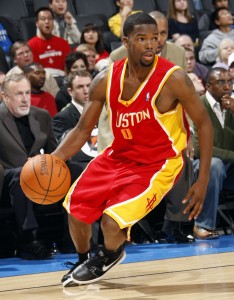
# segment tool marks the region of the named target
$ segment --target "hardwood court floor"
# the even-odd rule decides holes
[[[139,299],[161,300],[228,300],[234,299],[234,252],[224,253],[158,260],[122,264],[117,266],[109,272],[103,280],[93,284],[78,287],[63,289],[60,283],[60,280],[65,271],[53,272],[0,278],[0,299],[11,300],[39,300],[54,299],[58,300],[62,299],[91,300],[116,300],[120,299],[129,300],[141,300]]]

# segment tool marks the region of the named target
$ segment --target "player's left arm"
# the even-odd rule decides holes
[[[197,128],[198,134],[198,139],[200,150],[200,160],[199,175],[197,180],[192,186],[189,190],[183,202],[184,203],[190,202],[189,203],[184,211],[184,213],[191,211],[189,216],[189,220],[197,218],[202,209],[205,196],[209,179],[210,162],[211,162],[213,143],[213,127],[206,109],[200,100],[197,94],[193,84],[191,80],[187,74],[182,70],[178,70],[173,73],[171,77],[168,81],[168,86],[172,94],[172,98],[177,99],[181,104]]]

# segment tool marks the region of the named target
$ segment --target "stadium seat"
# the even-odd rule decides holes
[[[83,28],[86,24],[91,23],[95,24],[96,25],[100,28],[102,32],[108,31],[111,29],[109,29],[107,17],[103,14],[95,14],[93,15],[77,15],[75,16],[77,23],[77,25],[80,31],[82,31]]]
[[[156,5],[154,0],[134,0],[134,5],[133,10],[141,10],[147,13],[151,12],[152,11],[156,10]]]
[[[28,15],[28,13],[25,1],[23,0],[16,0],[18,1],[12,0],[1,0],[0,3],[0,11],[2,16],[9,16],[14,19],[17,20],[18,20],[22,17],[27,17]]]
[[[35,19],[30,17],[31,18],[27,17],[26,18],[22,18],[19,20],[19,24],[20,30],[23,40],[27,41],[36,35],[36,30]]]
[[[49,0],[33,0],[34,4],[34,11],[35,11],[41,7],[45,7],[49,6]],[[74,16],[76,13],[76,12],[72,2],[72,0],[67,0],[68,5],[68,9]]]
[[[103,14],[108,18],[117,13],[117,11],[114,1],[108,0],[100,0],[102,1],[94,0],[75,0],[77,14],[80,15],[90,15]]]
[[[202,5],[203,9],[204,10],[209,11],[213,11],[214,10],[214,6],[213,5],[212,0],[201,0]]]

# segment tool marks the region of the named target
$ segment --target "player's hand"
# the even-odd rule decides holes
[[[191,161],[194,160],[194,148],[193,143],[191,138],[190,138],[187,146],[186,151],[185,149],[187,157],[190,158]]]
[[[207,188],[207,184],[200,182],[197,181],[192,185],[184,199],[182,201],[183,204],[189,203],[186,207],[183,212],[185,214],[189,213],[189,215],[188,219],[191,221],[192,219],[196,219],[201,212],[202,210],[205,197]]]

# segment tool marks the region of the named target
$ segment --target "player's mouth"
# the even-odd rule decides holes
[[[155,55],[154,52],[147,52],[143,54],[144,59],[147,60],[152,60],[153,59]]]

